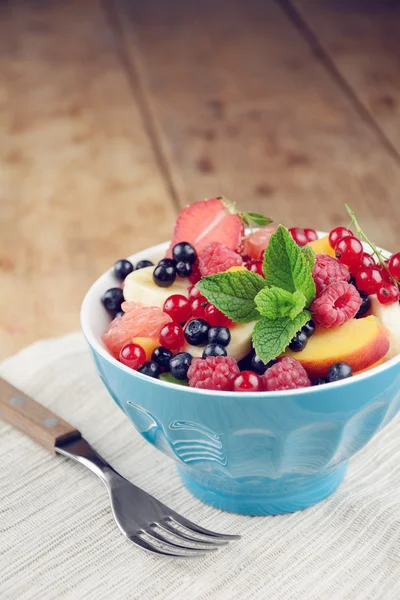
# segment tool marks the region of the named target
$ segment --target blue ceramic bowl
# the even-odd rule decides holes
[[[197,498],[219,509],[250,515],[267,515],[291,512],[311,506],[331,494],[344,479],[349,459],[395,416],[400,407],[400,356],[396,357],[371,371],[341,382],[287,392],[241,393],[205,391],[178,386],[149,378],[122,365],[109,354],[101,342],[101,336],[110,321],[99,300],[106,289],[117,285],[111,270],[101,276],[89,290],[82,304],[81,319],[83,332],[90,346],[99,374],[112,397],[145,439],[175,460],[184,485]],[[147,257],[156,261],[164,254],[167,243],[139,253],[131,258],[134,262]]]

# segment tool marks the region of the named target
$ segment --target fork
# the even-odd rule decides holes
[[[100,478],[107,488],[109,495],[113,514],[118,527],[130,542],[146,550],[159,555],[186,558],[199,557],[214,551],[241,536],[216,533],[208,530],[186,519],[157,500],[152,496],[127,480],[99,455],[81,435],[79,431],[0,377],[0,418],[26,434],[54,454],[59,454],[72,459],[85,466]]]

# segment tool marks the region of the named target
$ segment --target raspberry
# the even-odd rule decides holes
[[[317,297],[321,295],[327,287],[333,283],[340,281],[348,282],[350,278],[350,274],[348,270],[334,258],[330,256],[321,254],[317,254],[313,271],[313,278],[316,285],[316,291]]]
[[[234,266],[241,266],[243,263],[242,257],[219,242],[214,242],[202,250],[199,259],[199,268],[202,276],[206,276],[225,271]]]
[[[214,390],[231,391],[234,378],[240,373],[236,360],[231,357],[215,356],[210,356],[205,359],[197,358],[193,359],[188,371],[188,377],[190,386],[196,388]]]
[[[343,325],[347,321],[353,318],[357,313],[362,303],[360,295],[356,288],[352,285],[343,281],[339,281],[328,286],[318,298],[314,300],[310,307],[313,317],[317,324],[325,328],[329,328]]]
[[[311,382],[304,367],[296,359],[289,357],[283,357],[276,362],[272,367],[268,368],[263,376],[264,382],[264,387],[266,391],[271,391],[286,390],[307,387],[311,385]]]

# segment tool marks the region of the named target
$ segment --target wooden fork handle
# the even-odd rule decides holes
[[[27,435],[50,451],[55,453],[55,447],[81,437],[80,432],[46,408],[1,378],[0,379],[0,418],[14,427]]]

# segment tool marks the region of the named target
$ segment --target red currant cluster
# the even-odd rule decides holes
[[[358,289],[363,291],[368,294],[376,294],[378,299],[381,304],[390,304],[398,301],[400,294],[399,290],[400,274],[400,253],[395,254],[388,260],[384,260],[379,253],[374,251],[376,259],[372,254],[365,252],[361,241],[355,236],[351,230],[344,227],[337,227],[329,233],[329,242],[331,247],[335,250],[335,254],[338,261],[347,267],[354,278]]]

